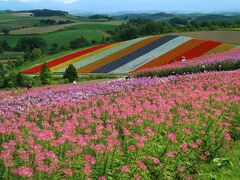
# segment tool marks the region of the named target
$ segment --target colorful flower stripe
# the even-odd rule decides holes
[[[184,53],[185,53],[190,50],[204,42],[203,40],[196,39],[192,39],[188,41],[165,54],[162,55],[153,60],[142,66],[132,71],[132,73],[133,73],[144,70],[145,69],[157,67],[166,64],[171,61],[175,58],[182,55]]]
[[[166,70],[175,69],[179,69],[183,68],[196,66],[200,65],[204,65],[216,63],[227,62],[235,62],[240,61],[240,49],[236,48],[231,50],[219,53],[213,54],[207,56],[203,56],[195,58],[190,61],[180,62],[169,64],[164,65],[159,67],[155,66],[154,66],[150,68],[146,68],[142,70],[137,72],[137,74],[142,73],[162,71]]]
[[[49,69],[53,72],[59,72],[60,69],[60,72],[64,72],[68,66],[68,65],[72,64],[77,63],[77,62],[90,57],[91,56],[98,54],[103,51],[107,50],[122,43],[123,42],[118,42],[120,43],[114,43],[108,46],[106,46],[104,47],[91,52],[75,58],[69,60],[65,62],[52,67],[52,68]]]
[[[91,52],[104,47],[107,46],[109,46],[109,44],[104,44],[100,45],[92,47],[82,50],[76,52],[59,58],[51,61],[47,63],[49,68],[53,67],[54,66],[69,60],[73,58],[76,58],[77,57]],[[28,69],[24,71],[21,72],[23,73],[29,74],[33,73],[36,73],[40,71],[41,71],[42,67],[42,65],[37,65],[39,66],[36,66],[32,68]]]
[[[208,55],[222,52],[230,50],[234,48],[236,46],[232,44],[228,44],[224,43],[225,44],[222,44],[218,46],[215,48],[214,48],[205,54],[203,55]]]
[[[112,47],[100,52],[100,53],[92,55],[82,59],[81,61],[77,61],[77,62],[72,65],[74,65],[76,69],[78,69],[100,60],[110,55],[128,47],[129,46],[145,39],[149,37],[143,37],[145,38],[140,38],[128,41],[125,41],[116,45],[117,46],[112,46]],[[64,72],[66,67],[61,69],[57,72]]]
[[[148,53],[162,45],[173,39],[177,37],[178,36],[170,35],[169,36],[165,36],[156,40],[149,44],[128,55],[118,59],[117,60],[107,64],[106,65],[99,68],[92,72],[97,73],[106,73],[110,72],[119,67],[122,66],[127,63]]]
[[[182,54],[182,55],[176,58],[176,59],[178,62],[181,58],[181,56],[184,56],[187,60],[198,57],[203,55],[214,48],[222,44],[223,43],[212,41],[206,41],[204,42],[187,52]]]
[[[117,59],[125,56],[137,50],[138,49],[143,47],[161,37],[159,36],[153,36],[136,43],[124,49],[113,54],[93,63],[86,66],[78,69],[78,72],[81,73],[88,73],[92,72],[98,68],[107,64],[111,62],[116,60]]]
[[[162,55],[174,49],[184,43],[189,41],[192,38],[188,37],[185,37],[181,36],[171,40],[155,49],[154,50],[147,53],[140,57],[133,60],[118,68],[110,72],[111,73],[127,73],[145,64]]]

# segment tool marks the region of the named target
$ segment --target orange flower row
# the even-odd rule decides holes
[[[133,52],[142,47],[147,46],[145,45],[149,44],[159,38],[161,37],[159,36],[154,36],[143,40],[128,47],[122,50],[104,58],[98,61],[83,67],[78,69],[78,73],[90,73],[95,70],[107,64],[117,60]]]

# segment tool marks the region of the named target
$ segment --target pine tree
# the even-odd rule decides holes
[[[78,76],[76,68],[71,64],[70,64],[64,73],[63,77],[64,79],[68,79],[70,83],[71,82],[72,82],[78,79]]]

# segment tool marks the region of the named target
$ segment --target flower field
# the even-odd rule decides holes
[[[0,93],[5,98],[0,98],[0,179],[130,179],[191,179],[204,178],[204,174],[198,172],[200,165],[209,163],[216,159],[220,150],[224,148],[231,152],[232,143],[240,140],[239,114],[240,110],[240,70],[221,72],[212,72],[179,76],[172,76],[161,78],[138,78],[129,80],[121,79],[97,84],[73,86],[69,85],[59,86],[50,86],[34,89],[29,92],[20,91],[16,93],[12,90]]]
[[[148,68],[141,70],[132,72],[137,76],[149,76],[153,75],[154,76],[164,76],[173,75],[173,71],[175,74],[186,73],[193,73],[207,71],[211,70],[216,71],[237,69],[240,68],[240,49],[236,48],[225,52],[208,55],[191,59],[191,60],[183,62],[178,62],[165,65],[161,66],[162,67],[156,66],[158,67],[150,66],[153,68]]]
[[[164,36],[152,36],[121,42],[110,44],[105,44],[92,47],[82,50],[54,60],[50,60],[48,63],[49,69],[53,72],[63,73],[70,64],[74,65],[79,73],[119,73],[119,74],[139,71],[150,68],[158,67],[173,62],[172,60],[179,61],[183,55],[187,58],[187,60],[194,58],[226,51],[236,48],[236,45],[210,41],[206,41],[198,39],[195,39],[188,37],[172,35],[166,35]],[[40,72],[41,68],[41,65],[37,65],[29,69],[22,71],[22,73],[31,74]]]

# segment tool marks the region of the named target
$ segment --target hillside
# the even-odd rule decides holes
[[[166,64],[181,60],[184,56],[187,60],[209,54],[226,51],[235,48],[236,46],[232,44],[228,44],[215,41],[197,39],[186,36],[168,35],[162,35],[160,36],[151,36],[110,44],[104,44],[92,47],[49,61],[48,66],[52,72],[63,73],[69,64],[73,64],[77,69],[78,73],[110,73],[119,74],[132,72],[141,69],[148,68],[154,66],[158,67]],[[37,65],[29,69],[24,70],[23,73],[38,73],[41,69],[41,65]]]

